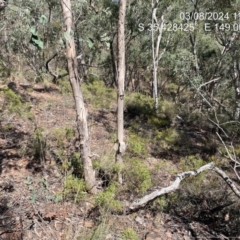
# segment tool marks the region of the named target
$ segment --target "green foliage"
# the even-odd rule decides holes
[[[32,204],[35,204],[37,197],[36,189],[34,187],[32,179],[28,176],[27,176],[26,180],[24,182],[27,186],[31,194],[30,196],[30,200]]]
[[[171,194],[168,194],[161,196],[158,198],[157,198],[155,202],[156,204],[157,209],[164,212],[169,211],[171,207],[172,206],[178,202],[179,198],[178,199],[178,194],[174,193],[169,193]]]
[[[235,154],[238,158],[240,155],[240,145],[238,144],[239,145],[235,144],[237,145],[233,147],[235,148],[232,147],[228,147],[228,152],[232,155],[234,156]],[[227,156],[228,154],[226,149],[223,145],[219,150],[221,151],[222,155],[223,155]]]
[[[198,154],[196,155],[191,155],[184,158],[181,158],[180,163],[180,165],[179,165],[183,171],[189,171],[196,170],[207,163],[208,162],[204,161]]]
[[[139,238],[138,234],[131,228],[128,228],[122,231],[122,239],[125,240],[138,240]]]
[[[174,102],[166,100],[166,99],[159,101],[159,109],[158,111],[160,115],[160,117],[164,118],[164,117],[170,121],[171,122],[176,113],[176,107],[174,103]]]
[[[152,177],[152,179],[153,185],[158,184],[158,178],[156,178],[154,177],[163,171],[168,174],[171,175],[178,174],[179,172],[179,171],[178,167],[174,164],[172,164],[172,162],[167,160],[161,159],[155,164],[153,169],[151,169]],[[151,159],[150,160],[151,162]]]
[[[164,118],[159,117],[155,115],[150,115],[148,118],[148,122],[152,128],[162,128],[169,127],[171,122],[170,123],[169,119],[164,117]]]
[[[43,134],[43,129],[41,128],[36,128],[33,135],[32,144],[33,153],[35,158],[40,160],[43,161],[45,160],[45,156],[47,149],[47,142],[46,138]]]
[[[74,131],[73,129],[69,127],[64,127],[66,128],[55,128],[52,132],[52,136],[56,139],[57,143],[58,148],[59,147],[63,147],[65,142],[70,140],[72,139],[74,135]]]
[[[32,26],[34,27],[31,27],[30,31],[32,35],[30,41],[30,43],[42,50],[44,46],[44,44],[40,37],[39,36],[39,35],[36,29],[36,26]]]
[[[106,172],[112,172],[115,168],[115,164],[113,160],[115,156],[115,152],[114,150],[110,151],[107,150],[106,152],[103,152],[102,156],[98,159],[94,161],[93,160],[94,168],[98,170],[101,169],[105,171]]]
[[[170,128],[160,131],[157,130],[155,134],[155,143],[156,141],[158,145],[165,150],[168,150],[174,147],[176,148],[176,144],[177,146],[180,139],[179,133],[173,128]]]
[[[200,38],[198,38],[198,50],[200,58],[204,59],[205,60],[209,60],[214,56],[215,58],[218,52],[219,54],[219,49],[217,45],[212,41],[213,37],[212,35],[208,34],[204,34],[200,36],[202,37]]]
[[[72,174],[77,177],[80,178],[84,177],[83,176],[83,168],[82,163],[79,152],[74,152],[70,154],[69,154],[62,148],[58,150],[57,156],[61,161],[61,165],[60,169],[64,172],[63,173],[67,175]]]
[[[135,158],[131,159],[128,159],[127,158],[125,167],[124,172],[126,176],[126,182],[128,186],[129,190],[130,190],[136,193],[144,193],[150,188],[152,184],[151,179],[151,175],[146,165],[141,161]]]
[[[185,158],[181,158],[179,165],[181,168],[183,172],[188,171],[193,171],[198,169],[204,165],[208,163],[205,161],[197,154],[198,155],[192,155],[188,156]],[[189,178],[185,180],[183,184],[184,188],[189,189],[187,190],[193,192],[197,193],[200,193],[202,187],[203,181],[206,177],[206,172],[205,174],[204,172],[193,178]]]
[[[152,125],[158,128],[169,127],[170,127],[171,123],[173,119],[176,114],[176,107],[173,102],[166,100],[160,100],[159,103],[158,113],[154,115],[150,115],[148,119],[148,122]]]
[[[72,170],[72,165],[70,161],[68,159],[65,153],[64,154],[64,149],[63,151],[62,149],[58,151],[57,156],[61,161],[62,163],[60,167],[60,169],[61,169],[63,173],[67,173],[67,175],[70,171],[71,173],[73,169]]]
[[[175,93],[177,90],[179,86],[175,83],[172,83],[172,82],[168,84],[165,88],[166,91],[170,93],[174,92],[172,93]]]
[[[162,197],[159,197],[156,201],[157,204],[160,209],[160,211],[163,211],[167,208],[168,204],[167,200],[165,196],[160,196]]]
[[[52,140],[55,141],[58,149],[55,153],[57,157],[61,162],[61,167],[60,167],[63,172],[68,174],[73,172],[74,176],[81,178],[82,176],[83,178],[83,172],[82,163],[80,157],[80,153],[76,152],[70,152],[66,151],[66,148],[72,139],[74,135],[74,131],[72,128],[68,127],[59,127],[61,128],[56,128],[52,131],[51,136],[52,134]]]
[[[72,175],[68,175],[65,181],[64,190],[64,198],[66,199],[71,198],[69,199],[74,199],[75,202],[77,202],[81,200],[85,197],[86,193],[86,188],[85,183],[83,179],[80,179]]]
[[[105,86],[103,81],[98,80],[94,78],[93,79],[89,79],[90,84],[83,84],[83,89],[84,95],[88,103],[90,101],[94,108],[107,108],[107,109],[111,108],[111,104],[116,101],[116,94],[117,94],[115,90],[107,87]]]
[[[176,59],[174,63],[173,73],[178,76],[179,79],[182,83],[187,76],[194,76],[193,66],[194,64],[194,56],[191,52],[186,49],[177,49],[176,53],[175,51]]]
[[[127,151],[130,155],[131,156],[146,157],[147,155],[147,150],[146,146],[147,144],[147,140],[144,138],[132,132],[129,132],[128,141],[128,146]]]
[[[127,115],[131,118],[135,118],[136,116],[146,118],[154,113],[154,100],[149,96],[144,95],[140,93],[133,93],[131,94],[126,96],[125,104],[126,106]]]
[[[68,157],[68,161],[70,161],[71,165],[70,163],[72,170],[73,168],[73,174],[78,177],[83,177],[83,169],[82,162],[80,157],[80,153],[76,152],[72,154],[71,154],[69,158]]]
[[[70,83],[68,79],[64,79],[60,81],[58,82],[60,83],[58,83],[61,90],[61,93],[66,94],[72,93],[72,91]],[[60,71],[60,74],[67,73],[65,72],[67,71],[64,70]]]
[[[10,89],[7,89],[4,93],[4,97],[5,97],[7,102],[9,102],[9,111],[10,109],[14,110],[18,107],[20,106],[18,105],[22,105],[22,100],[21,96],[16,94],[15,92]]]
[[[111,182],[115,180],[116,174],[117,173],[122,169],[122,166],[121,166],[114,161],[113,160],[115,157],[115,151],[113,150],[114,151],[109,151],[105,153],[99,158],[93,161],[93,166],[97,173],[100,178],[104,178],[105,179],[105,183],[108,185],[110,181],[112,181]]]
[[[115,199],[118,189],[116,185],[116,183],[113,183],[103,191],[98,194],[95,199],[96,205],[98,206],[102,209],[106,211],[110,211],[117,212],[122,211],[123,206],[122,206],[121,202]]]
[[[65,133],[66,137],[68,140],[74,137],[74,130],[73,129],[69,127],[65,127]]]
[[[3,109],[8,111],[10,113],[17,113],[19,116],[24,117],[31,119],[33,118],[33,116],[30,112],[30,104],[28,103],[24,103],[24,102],[21,96],[10,89],[7,89],[2,92],[0,92],[0,96],[3,96],[5,101],[4,104]]]
[[[154,99],[149,96],[144,95],[140,93],[133,93],[131,94],[126,96],[126,116],[131,122],[131,119],[137,120],[133,123],[132,129],[138,130],[140,125],[147,125],[153,128],[158,128],[167,127],[171,125],[172,120],[176,113],[176,108],[173,102],[167,100],[163,100],[159,101],[159,107],[157,113],[156,112],[154,106]],[[135,124],[136,126],[133,125]]]
[[[52,192],[50,192],[48,188],[49,186],[48,182],[46,178],[37,179],[33,179],[30,177],[28,175],[24,181],[24,182],[26,185],[30,193],[30,194],[29,198],[32,204],[35,204],[37,200],[41,198],[41,199],[44,198],[47,200],[53,201],[56,202],[62,201],[62,193],[52,194]]]

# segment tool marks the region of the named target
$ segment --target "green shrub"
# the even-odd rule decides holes
[[[80,153],[76,152],[72,154],[68,157],[68,161],[72,164],[70,164],[72,169],[73,169],[73,174],[78,177],[83,177],[83,169],[82,162],[80,157]]]
[[[169,127],[175,115],[176,109],[174,103],[170,101],[164,100],[159,101],[159,107],[157,113],[154,106],[154,100],[152,97],[144,95],[140,93],[132,93],[132,94],[126,96],[126,117],[130,119],[134,119],[139,122],[146,125],[146,123],[152,127],[158,128],[161,127]]]
[[[93,161],[93,166],[97,174],[97,175],[103,182],[102,186],[105,187],[109,185],[112,182],[116,180],[117,173],[122,169],[122,166],[114,161],[112,160],[115,159],[115,150],[104,153],[100,158],[99,158]]]
[[[44,130],[41,128],[36,128],[33,135],[32,144],[33,154],[36,159],[39,159],[44,162],[47,149],[47,142],[46,138],[43,133]]]
[[[179,166],[180,166],[183,172],[188,171],[193,171],[198,169],[204,165],[208,163],[205,161],[197,154],[198,155],[191,155],[184,158],[181,158]],[[188,191],[196,193],[196,194],[201,192],[202,185],[204,180],[206,177],[207,172],[202,172],[204,173],[201,173],[197,176],[191,178],[187,178],[182,184]]]
[[[93,165],[96,170],[100,170],[100,169],[106,172],[113,172],[116,166],[115,167],[115,162],[113,160],[115,157],[115,152],[114,150],[110,150],[112,151],[104,152],[101,157],[93,161]]]
[[[139,238],[138,234],[131,228],[128,228],[122,231],[122,239],[125,240],[138,240]]]
[[[6,110],[10,113],[17,113],[19,116],[24,117],[31,119],[33,118],[33,114],[30,111],[30,104],[28,103],[24,103],[22,97],[10,89],[7,89],[0,93],[4,98],[5,100],[3,108],[5,108],[2,110]]]
[[[52,191],[49,190],[49,184],[46,178],[36,179],[38,178],[33,178],[33,179],[29,176],[28,175],[24,181],[24,182],[28,188],[28,189],[30,192],[29,199],[30,197],[31,203],[35,204],[38,199],[43,199],[50,200],[56,202],[62,201],[62,192],[56,193],[53,194]]]
[[[65,198],[67,198],[74,199],[76,202],[81,200],[85,197],[86,193],[85,195],[86,188],[84,180],[73,176],[74,175],[70,175],[66,178],[65,182],[64,193]]]
[[[61,164],[60,169],[61,169],[63,173],[68,175],[70,173],[79,178],[83,178],[83,168],[82,163],[79,152],[74,152],[70,154],[69,154],[63,149],[59,149],[57,152],[57,157],[61,160]]]
[[[151,175],[146,165],[141,161],[137,159],[130,159],[126,160],[126,165],[124,171],[124,172],[126,176],[126,182],[130,191],[132,191],[136,193],[144,193],[150,188],[152,184],[151,179]]]
[[[129,152],[130,156],[141,157],[146,157],[147,155],[147,150],[146,146],[147,142],[146,138],[141,137],[141,136],[134,133],[130,132],[128,137],[129,137],[128,141],[127,152]]]
[[[57,143],[58,148],[59,147],[63,147],[64,145],[64,141],[65,143],[67,139],[68,141],[72,139],[74,135],[74,130],[72,128],[68,127],[63,128],[59,127],[61,128],[55,128],[52,132],[52,136],[56,139]]]
[[[160,211],[164,211],[167,207],[168,203],[167,202],[166,196],[162,196],[160,197],[156,200],[156,202],[157,204],[160,209]]]
[[[182,158],[180,159],[180,163],[179,165],[183,171],[189,171],[196,170],[206,164],[208,162],[204,161],[198,154],[196,155],[191,155],[184,158]]]
[[[154,179],[152,179],[153,183],[153,184],[158,183],[159,179],[157,179],[154,177],[163,171],[166,173],[170,174],[168,175],[178,174],[179,172],[178,166],[174,164],[171,163],[173,162],[166,160],[162,159],[158,161],[154,166],[155,167],[151,169],[151,173],[152,173]]]
[[[166,194],[156,199],[157,209],[159,209],[161,211],[169,211],[172,205],[177,204],[178,200],[178,194],[174,193],[169,193],[171,194]]]
[[[157,128],[162,128],[169,127],[171,124],[170,120],[168,118],[164,117],[160,117],[156,115],[151,115],[149,116],[148,117],[148,121],[147,121],[154,129],[154,127]]]
[[[155,142],[165,150],[168,150],[172,148],[172,147],[176,147],[180,138],[180,137],[178,133],[175,129],[171,128],[169,128],[165,130],[159,131],[158,129],[155,134]]]
[[[176,108],[174,102],[173,102],[166,100],[161,100],[159,103],[159,109],[158,111],[161,117],[161,114],[163,119],[164,117],[170,121],[170,123],[173,119],[176,113]]]
[[[68,79],[64,79],[58,82],[60,89],[61,93],[66,94],[72,93],[71,85]]]
[[[144,95],[140,93],[131,93],[131,94],[126,96],[126,98],[125,102],[127,114],[130,118],[141,117],[146,117],[151,115],[154,114],[154,99],[149,96]]]
[[[111,211],[115,212],[122,211],[123,206],[122,206],[121,202],[115,199],[117,192],[117,188],[115,183],[113,183],[103,191],[98,194],[95,199],[96,205],[100,207],[102,209],[106,211]]]
[[[169,93],[174,92],[174,93],[178,90],[179,86],[179,85],[175,83],[169,83],[166,87],[166,89],[165,87],[166,92],[171,92]]]
[[[106,87],[103,81],[97,80],[93,80],[95,81],[90,81],[90,83],[88,84],[83,84],[83,92],[87,102],[90,102],[94,108],[105,108],[109,109],[111,106],[111,104],[116,102],[116,97],[117,95],[116,90]]]

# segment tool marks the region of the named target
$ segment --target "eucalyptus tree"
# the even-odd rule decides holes
[[[91,1],[91,7],[86,8],[81,16],[76,20],[83,23],[77,26],[81,33],[81,43],[85,51],[86,67],[90,66],[98,67],[91,71],[91,73],[98,73],[99,78],[104,80],[105,84],[113,87],[117,87],[117,19],[119,7],[117,2],[109,0],[103,1]],[[138,85],[150,85],[147,75],[149,63],[148,59],[151,57],[149,37],[146,32],[139,31],[139,24],[143,22],[146,26],[149,21],[151,12],[150,8],[151,6],[145,1],[138,1],[132,0],[127,3],[126,10],[126,50],[128,53],[126,56],[126,88],[134,90],[138,88]],[[82,18],[88,18],[87,22]],[[133,84],[135,78],[136,79],[135,83]]]
[[[158,20],[157,17],[157,13],[159,1],[157,0],[156,2],[153,0],[152,1],[152,13],[151,32],[152,49],[153,69],[153,96],[155,103],[155,110],[157,113],[158,109],[158,85],[157,74],[159,62],[161,59],[166,49],[167,48],[164,49],[162,53],[160,53],[160,45],[163,33],[163,31],[165,23],[165,16],[164,9],[160,17],[161,20]],[[158,31],[158,35],[156,45],[154,40],[155,24],[156,26]]]
[[[126,146],[124,140],[124,94],[125,72],[125,22],[126,8],[126,4],[127,0],[119,0],[119,5],[118,26],[118,54],[117,52],[118,58],[118,90],[117,99],[118,103],[117,114],[117,139],[116,158],[116,162],[121,165],[119,166],[121,167],[123,163],[123,156],[125,152]],[[118,181],[121,185],[123,181],[122,177],[121,168],[120,169],[120,170],[118,174]]]
[[[217,2],[199,1],[195,1],[195,3],[189,10],[190,15],[184,17],[190,18],[190,21],[193,21],[196,29],[193,36],[190,35],[190,40],[196,61],[195,67],[200,80],[196,85],[197,87],[198,93],[204,95],[204,101],[208,109],[211,108],[213,113],[217,109],[222,109],[225,113],[225,115],[221,117],[225,121],[232,118],[232,114],[228,110],[232,108],[232,104],[229,105],[232,98],[229,94],[229,84],[233,87],[235,83],[236,101],[238,98],[236,81],[237,79],[237,65],[235,56],[237,56],[236,46],[238,41],[239,29],[237,14],[239,7],[234,1],[229,1],[225,2],[221,1]],[[221,114],[217,115],[220,117]]]
[[[89,73],[89,74],[96,75],[104,81],[108,85],[116,85],[116,72],[117,74],[116,65],[116,46],[117,22],[118,4],[110,0],[103,1],[82,1],[81,7],[77,1],[73,1],[76,16],[75,27],[76,30],[75,35],[75,39],[77,44],[78,56],[79,62],[82,62],[81,67],[85,66],[84,72],[87,73],[90,68],[93,67]]]
[[[73,18],[71,4],[70,0],[61,0],[61,4],[62,8],[64,25],[65,29],[66,53],[68,68],[70,84],[71,84],[74,100],[75,101],[77,128],[79,136],[80,142],[80,152],[81,158],[83,165],[84,176],[87,188],[91,193],[96,193],[95,176],[95,172],[92,165],[91,155],[90,148],[90,143],[88,127],[87,118],[87,108],[85,107],[81,85],[81,80],[78,73],[78,67],[76,55],[75,44],[73,32]]]
[[[159,90],[164,85],[164,81],[160,82],[160,74],[161,72],[160,67],[164,70],[164,63],[159,64],[163,57],[167,52],[171,51],[171,48],[176,48],[173,45],[178,32],[182,31],[189,30],[184,24],[184,26],[180,23],[178,18],[181,8],[178,3],[171,2],[165,1],[152,0],[152,3],[147,5],[145,2],[145,4],[149,13],[148,16],[149,20],[139,23],[139,31],[148,35],[151,40],[151,50],[152,60],[150,63],[148,60],[148,69],[152,69],[152,84],[152,96],[154,99],[156,112],[158,108]],[[177,38],[178,42],[179,42],[180,38]]]
[[[149,60],[151,57],[151,43],[149,40],[149,31],[146,31],[145,26],[148,25],[151,18],[151,5],[146,1],[128,1],[126,12],[126,68],[126,77],[125,82],[126,90],[131,91],[137,91],[144,92],[150,95],[151,89],[151,82],[149,79],[151,78],[151,74],[149,66],[150,64]]]

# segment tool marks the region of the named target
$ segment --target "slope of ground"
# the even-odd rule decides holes
[[[160,211],[151,211],[151,206],[129,215],[106,212],[102,212],[94,206],[93,196],[88,196],[86,192],[81,193],[86,196],[77,202],[65,196],[66,179],[72,173],[72,169],[62,167],[67,158],[76,150],[76,140],[74,136],[75,122],[74,104],[70,94],[61,94],[57,91],[46,92],[44,88],[28,90],[18,85],[13,85],[15,93],[24,97],[25,101],[29,104],[27,117],[21,112],[21,117],[15,112],[2,111],[0,139],[0,170],[1,176],[0,187],[1,191],[0,198],[0,239],[9,239],[13,240],[26,239],[54,239],[58,240],[73,239],[146,239],[150,240],[157,239],[208,239],[212,238],[227,239],[224,235],[215,232],[205,224],[178,216],[164,213]],[[115,137],[115,114],[116,106],[113,102],[109,109],[100,108],[96,110],[89,105],[89,125],[91,134],[92,152],[99,158],[110,157],[114,156],[113,146]],[[172,179],[166,171],[160,169],[156,177],[160,186],[167,186]],[[161,161],[149,155],[149,168],[153,167]],[[4,106],[8,102],[2,95],[0,103]],[[177,170],[171,174],[174,176]],[[125,197],[131,197],[130,193]],[[175,169],[176,165],[172,163]],[[66,136],[67,132],[70,137]]]

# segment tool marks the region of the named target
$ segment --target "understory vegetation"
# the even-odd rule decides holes
[[[170,186],[180,173],[194,171],[211,162],[224,171],[240,190],[240,130],[240,78],[239,30],[239,21],[240,1],[184,1],[184,3],[169,1],[141,1],[131,0],[127,1],[125,32],[126,69],[125,76],[125,92],[121,97],[124,101],[124,139],[126,146],[123,164],[115,161],[116,149],[120,144],[117,140],[117,104],[118,90],[117,21],[119,2],[110,0],[98,1],[72,0],[73,32],[68,36],[63,30],[60,2],[54,0],[34,1],[10,1],[6,7],[0,7],[0,147],[0,213],[4,218],[16,221],[1,220],[0,235],[8,234],[5,239],[45,239],[94,240],[117,239],[128,240],[147,239],[149,233],[157,239],[182,239],[186,236],[196,239],[218,238],[227,239],[240,238],[240,201],[223,179],[216,175],[213,171],[203,172],[196,176],[185,179],[176,191],[158,197],[136,211],[129,211],[130,204],[155,190]],[[70,83],[65,49],[71,36],[75,39],[78,82],[84,96],[74,98],[83,100],[86,111],[89,139],[90,161],[96,174],[96,195],[90,194],[91,190],[86,182],[82,151],[84,131],[79,131],[79,117],[84,111],[77,115],[73,95],[73,89]],[[204,12],[224,13],[224,20],[215,19],[210,22],[203,16]],[[152,20],[162,28],[150,29]],[[123,176],[123,184],[119,184],[119,174]],[[162,228],[165,235],[159,236]],[[201,19],[194,19],[200,13]],[[154,70],[157,77],[154,82]],[[209,235],[197,235],[204,232]],[[153,53],[160,54],[154,58]]]
[[[227,173],[231,174],[230,167],[223,155],[226,151],[217,138],[215,134],[207,131],[209,125],[202,123],[201,127],[190,121],[183,124],[175,119],[174,108],[169,110],[166,106],[175,106],[170,100],[160,102],[158,114],[153,112],[152,105],[152,99],[141,93],[135,94],[127,93],[125,121],[126,125],[126,136],[127,150],[125,156],[125,162],[123,170],[124,185],[119,189],[116,177],[119,167],[114,161],[114,150],[107,147],[102,146],[93,162],[99,181],[99,193],[90,200],[92,205],[98,210],[101,216],[99,224],[103,224],[105,218],[112,214],[122,214],[125,207],[122,200],[134,199],[143,196],[152,189],[166,186],[171,183],[165,178],[175,176],[179,173],[197,169],[212,161],[223,167]],[[26,132],[33,135],[28,138],[26,148],[18,150],[20,157],[33,156],[32,162],[48,165],[57,164],[57,170],[64,178],[62,188],[53,194],[49,191],[48,180],[44,178],[36,181],[28,177],[25,182],[30,192],[29,199],[34,205],[41,196],[41,191],[45,193],[45,200],[57,203],[68,201],[78,204],[85,202],[88,198],[83,177],[83,170],[76,142],[77,141],[74,128],[68,125],[64,125],[51,128],[41,127],[41,122],[35,122],[35,128],[30,129]],[[238,221],[237,200],[222,180],[210,173],[203,173],[198,176],[184,181],[179,189],[174,193],[168,194],[157,199],[147,207],[151,213],[166,213],[178,216],[183,216],[189,221],[196,220],[206,224],[210,222],[215,230],[226,234],[236,232]],[[2,132],[6,138],[10,137],[12,131],[16,131],[14,124],[7,123],[7,118],[11,117],[13,113],[6,111],[5,106],[16,106],[23,112],[16,112],[19,119],[32,115],[30,108],[25,108],[27,101],[21,101],[21,96],[16,92],[13,98],[9,98],[8,90],[1,93],[6,105],[2,108]],[[100,111],[114,107],[114,89],[111,94],[112,98],[107,94],[100,97],[92,92],[96,87],[85,85],[85,95],[89,96],[88,103],[93,109],[90,113],[90,117],[96,111]],[[122,239],[138,239],[137,233],[131,228],[126,228],[122,233]],[[92,237],[102,234],[104,240],[107,233],[107,225],[94,230]],[[99,137],[105,138],[107,133],[109,143],[111,143],[115,132],[106,128],[106,132]],[[111,90],[102,85],[97,89],[103,93]],[[94,121],[92,116],[92,125],[96,126],[101,120]],[[100,105],[107,100],[110,105],[106,106]],[[224,220],[228,215],[232,215],[232,220]],[[198,118],[198,113],[192,115],[192,119]],[[65,98],[71,97],[70,93],[65,94]],[[55,107],[56,103],[52,103],[50,110]],[[191,128],[200,133],[195,135]],[[238,154],[237,144],[234,151]],[[108,121],[116,121],[110,117]],[[27,121],[33,121],[30,117]],[[37,191],[34,189],[39,186]]]

